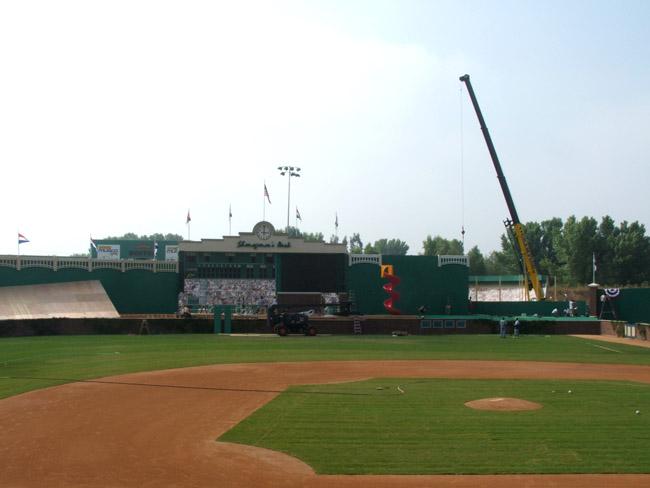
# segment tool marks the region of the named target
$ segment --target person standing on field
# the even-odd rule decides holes
[[[505,317],[502,317],[499,323],[500,329],[500,337],[502,338],[506,338],[506,329],[507,323],[505,319]]]
[[[514,325],[514,337],[518,337],[520,332],[520,322],[518,318],[518,316],[515,320]]]

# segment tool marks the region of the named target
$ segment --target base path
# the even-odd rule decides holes
[[[329,362],[220,365],[124,375],[91,382],[78,382],[32,392],[0,400],[0,487],[198,487],[479,487],[629,487],[650,486],[650,475],[581,475],[361,476],[316,475],[310,467],[299,460],[275,451],[214,441],[223,433],[272,399],[290,385],[362,380],[373,377],[434,378],[518,378],[631,380],[650,383],[650,367],[645,366],[475,361],[371,361],[365,362]]]
[[[606,335],[573,335],[573,337],[583,338],[582,339],[613,343],[622,344],[641,347],[650,348],[650,341],[621,337]]]

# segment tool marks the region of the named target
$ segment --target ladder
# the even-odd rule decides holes
[[[364,333],[362,331],[361,320],[358,318],[360,317],[354,317],[353,324],[353,332],[356,336],[356,334],[360,334]]]
[[[601,301],[601,307],[599,317],[599,319],[607,319],[610,315],[612,319],[617,320],[616,312],[611,298],[607,297],[606,296],[605,300]]]
[[[356,299],[356,294],[354,290],[350,290],[348,294],[349,308],[350,313],[358,313]]]

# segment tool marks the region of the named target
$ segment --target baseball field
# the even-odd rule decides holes
[[[159,336],[93,336],[10,338],[0,340],[0,424],[3,434],[0,457],[3,486],[524,486],[642,486],[650,484],[650,349],[566,336],[524,336],[517,339],[467,335],[426,337],[354,336],[314,337],[163,335]]]

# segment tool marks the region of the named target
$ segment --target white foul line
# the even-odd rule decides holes
[[[595,344],[592,343],[591,345],[595,347],[596,347],[610,351],[618,353],[621,353],[621,351],[613,349],[603,346]]]

